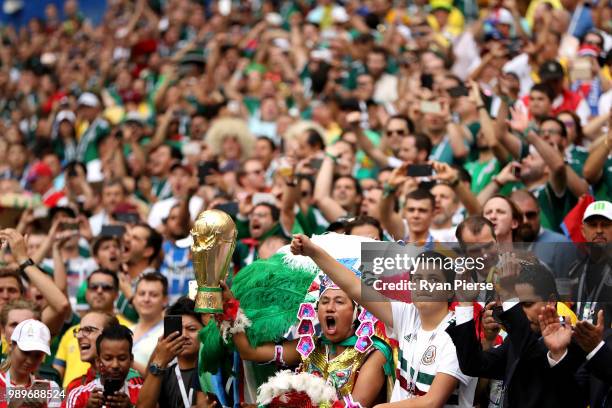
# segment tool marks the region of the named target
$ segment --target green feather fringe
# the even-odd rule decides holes
[[[252,324],[246,331],[250,344],[255,347],[267,342],[277,342],[297,320],[297,314],[300,304],[306,300],[308,290],[316,275],[312,269],[287,265],[283,260],[285,255],[277,254],[266,260],[259,260],[244,268],[235,277],[231,289],[237,299],[239,299],[241,308]]]
[[[228,352],[222,340],[220,332],[214,319],[210,319],[207,325],[201,329],[198,335],[201,344],[199,352],[199,362],[198,366],[200,373],[204,372],[217,373],[220,367],[220,363],[225,360],[225,357]]]

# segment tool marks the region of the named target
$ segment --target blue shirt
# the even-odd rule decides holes
[[[195,279],[192,260],[190,258],[190,248],[180,248],[171,241],[166,240],[162,245],[164,256],[163,262],[159,271],[168,279],[168,294],[170,303],[174,303],[179,297],[188,295],[189,289],[189,281]]]

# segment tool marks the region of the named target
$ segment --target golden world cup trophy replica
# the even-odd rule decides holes
[[[236,243],[237,231],[235,223],[227,213],[219,210],[208,210],[200,213],[190,233],[194,242],[191,247],[194,270],[198,286],[198,290],[195,300],[195,311],[201,313],[223,313],[222,290],[219,283],[227,276],[228,269]]]

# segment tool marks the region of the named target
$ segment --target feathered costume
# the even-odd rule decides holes
[[[344,352],[331,362],[321,358],[323,351],[330,343],[323,338],[312,341],[313,330],[307,337],[301,331],[297,316],[305,302],[314,306],[318,298],[320,285],[329,285],[324,278],[320,280],[321,271],[309,257],[292,255],[288,245],[267,260],[258,260],[241,270],[233,279],[231,290],[240,303],[240,307],[245,317],[239,322],[253,348],[266,343],[276,343],[300,337],[300,345],[305,337],[309,338],[311,343],[306,353],[299,350],[303,357],[302,372],[286,379],[287,372],[279,373],[272,382],[260,387],[258,401],[261,405],[273,407],[292,406],[300,399],[309,399],[309,404],[298,403],[298,406],[330,406],[336,398],[328,399],[331,386],[333,396],[341,398],[352,390],[357,371],[369,352],[375,349],[381,350],[388,359],[385,369],[391,385],[393,372],[390,347],[378,337],[374,337],[374,321],[360,332],[365,336],[355,335],[340,344],[346,347]],[[200,378],[204,386],[210,373],[217,373],[220,368],[228,374],[231,370],[226,357],[232,348],[231,339],[229,344],[224,343],[221,332],[215,321],[211,321],[200,333],[201,346],[199,360]],[[360,267],[361,242],[374,242],[368,238],[332,234],[313,236],[312,241],[356,274]],[[243,389],[256,389],[268,380],[279,368],[273,364],[252,364],[252,373],[242,379],[246,383],[255,380],[255,384],[243,384]],[[299,387],[311,388],[316,382],[317,375],[325,379],[328,388],[318,387],[321,392],[310,395]],[[354,350],[359,341],[368,352]],[[283,406],[282,400],[289,401]],[[348,372],[352,375],[344,378]]]

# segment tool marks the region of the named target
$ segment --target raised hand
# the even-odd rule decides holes
[[[507,125],[513,130],[522,133],[528,128],[529,124],[529,117],[527,112],[521,109],[511,107],[510,110],[512,117],[512,119],[507,120]]]
[[[570,324],[561,323],[555,307],[550,305],[541,308],[541,312],[538,316],[541,332],[546,346],[549,350],[553,359],[558,361],[562,357],[571,341],[572,335],[572,329]]]
[[[292,253],[295,255],[300,255],[312,257],[316,252],[318,246],[311,241],[306,235],[301,234],[297,234],[293,236],[290,248]]]
[[[489,302],[485,307],[484,312],[482,318],[482,323],[484,331],[485,339],[490,342],[494,341],[499,333],[501,326],[493,317],[493,309],[497,304],[497,302]]]
[[[573,336],[578,344],[586,353],[590,353],[603,339],[604,325],[604,310],[599,310],[597,317],[597,325],[594,325],[590,322],[585,320],[577,322],[575,328]]]

